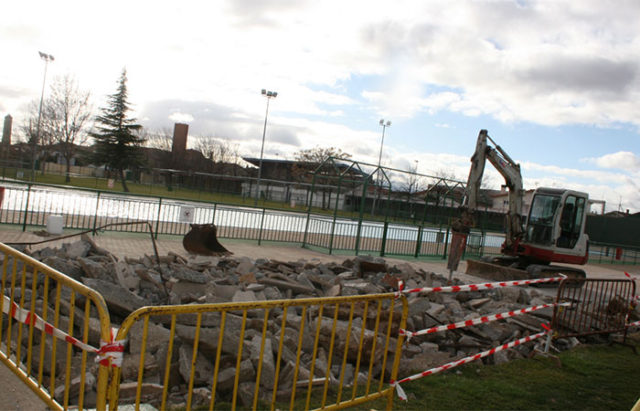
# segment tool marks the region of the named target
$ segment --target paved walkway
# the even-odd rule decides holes
[[[221,239],[221,243],[237,257],[247,257],[254,260],[262,258],[283,261],[296,261],[302,259],[314,262],[335,262],[340,263],[349,258],[353,258],[353,255],[327,254],[288,244],[264,243],[260,246],[256,242],[248,241]],[[149,235],[140,233],[106,232],[93,237],[95,242],[119,258],[129,257],[136,258],[146,255],[153,255],[153,244]],[[640,278],[640,265],[588,264],[580,268],[586,270],[588,278],[611,278],[625,279],[624,271]],[[34,230],[24,232],[17,226],[0,226],[0,242],[6,243],[27,242],[35,242],[45,240],[49,238],[35,234]],[[409,263],[416,268],[449,276],[445,260],[420,260],[412,258],[401,259],[384,257],[389,264]],[[187,257],[188,253],[184,249],[182,245],[182,236],[160,235],[156,242],[159,255],[165,255],[171,252]],[[487,280],[464,274],[467,266],[463,260],[460,265],[460,272],[455,272],[454,276],[466,282],[485,282]],[[78,236],[32,246],[33,250],[42,247],[58,247],[65,242],[72,242],[79,238]]]

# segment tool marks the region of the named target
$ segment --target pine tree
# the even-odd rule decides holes
[[[91,134],[95,141],[94,161],[98,164],[104,164],[110,169],[115,171],[122,183],[123,191],[128,192],[124,170],[141,166],[143,162],[141,147],[145,141],[136,132],[143,127],[136,123],[136,119],[127,117],[130,106],[127,100],[126,69],[123,69],[118,85],[118,89],[115,94],[108,96],[107,107],[100,108],[101,114],[96,119],[96,130]]]

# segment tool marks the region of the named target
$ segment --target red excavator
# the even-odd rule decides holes
[[[588,257],[588,237],[584,230],[589,205],[588,194],[571,190],[552,188],[539,188],[534,191],[530,208],[527,215],[522,214],[524,193],[520,165],[514,162],[506,152],[489,137],[487,130],[481,130],[478,137],[475,152],[471,159],[471,167],[459,218],[452,223],[453,235],[465,236],[475,224],[475,213],[486,160],[490,162],[504,178],[508,189],[508,211],[506,217],[506,233],[500,256],[485,257],[480,260],[467,260],[467,273],[497,280],[550,277],[561,273],[571,277],[586,278],[585,272],[579,268],[554,265],[550,263],[586,264]],[[460,253],[452,253],[449,258],[460,258]],[[449,265],[457,267],[457,262],[449,260]]]

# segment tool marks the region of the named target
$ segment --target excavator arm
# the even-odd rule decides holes
[[[453,224],[454,230],[461,232],[468,232],[475,223],[474,213],[478,206],[479,193],[487,159],[504,178],[509,191],[509,207],[507,215],[506,236],[504,251],[509,254],[515,253],[515,248],[523,232],[522,224],[523,190],[522,178],[519,165],[498,145],[489,137],[487,130],[481,130],[478,137],[475,151],[471,159],[471,166],[461,210],[461,218]],[[494,146],[488,145],[490,141]]]

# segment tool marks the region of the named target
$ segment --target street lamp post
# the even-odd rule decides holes
[[[380,193],[381,175],[381,161],[384,141],[384,137],[386,128],[391,126],[391,121],[385,121],[384,119],[380,119],[379,123],[382,128],[382,134],[380,150],[379,154],[378,169],[377,171],[378,175],[378,179],[377,186],[378,184],[377,193],[378,197]],[[376,196],[374,196],[372,207],[371,215],[373,216],[375,212],[376,200]]]
[[[260,156],[257,183],[255,202],[256,206],[260,195],[260,190],[261,178],[263,162],[263,155],[264,147],[266,132],[267,121],[269,108],[269,102],[271,98],[277,97],[277,92],[273,91],[269,91],[265,89],[261,89],[261,94],[267,98],[266,110],[264,123],[262,140]]]
[[[31,178],[33,182],[35,179],[35,173],[36,151],[37,145],[39,141],[43,101],[46,79],[48,63],[54,61],[54,57],[52,55],[44,53],[39,51],[39,57],[45,61],[45,65],[43,81],[38,117],[36,132],[36,136],[32,140],[32,169]]]
[[[382,166],[381,165],[381,160],[383,148],[384,139],[385,131],[386,127],[390,127],[391,125],[391,121],[386,121],[386,124],[384,119],[380,119],[379,123],[382,128],[383,128],[381,141],[381,145],[379,155],[378,167]]]

